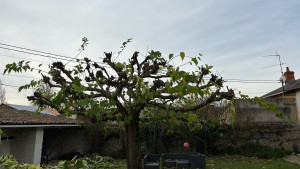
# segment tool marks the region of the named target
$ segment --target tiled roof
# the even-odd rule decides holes
[[[44,111],[51,113],[51,115],[61,115],[56,109],[52,108],[46,108]]]
[[[10,107],[6,105],[0,105],[0,125],[49,125],[53,125],[58,124],[56,125],[67,124],[77,124],[77,120],[68,118],[66,117],[49,115],[47,114],[42,114],[42,113],[37,116],[36,116],[34,112],[29,111],[25,110],[18,110]]]
[[[13,108],[17,110],[25,110],[33,112],[35,112],[38,108],[37,106],[21,105],[12,104],[8,104],[8,106]],[[45,114],[54,115],[48,111],[46,109],[42,111],[41,112],[41,113]]]
[[[284,91],[287,92],[295,90],[300,89],[300,79],[295,80],[291,81],[284,86]],[[279,88],[266,94],[262,96],[264,98],[280,94],[282,94],[282,87]]]

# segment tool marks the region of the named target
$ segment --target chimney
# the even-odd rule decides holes
[[[286,79],[285,83],[287,83],[291,81],[295,80],[294,73],[294,72],[289,70],[289,67],[286,67],[286,72],[284,72],[285,79]]]

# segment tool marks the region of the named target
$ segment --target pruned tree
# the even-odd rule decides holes
[[[48,95],[41,90],[36,90],[33,96],[28,96],[28,100],[32,101],[41,108],[48,106],[56,109],[60,112],[67,115],[76,114],[79,118],[84,117],[88,117],[98,121],[116,121],[124,125],[126,137],[128,168],[135,169],[142,168],[139,135],[139,127],[150,118],[161,119],[167,124],[172,125],[177,124],[179,120],[195,124],[200,122],[197,115],[193,112],[214,102],[226,99],[231,101],[234,97],[234,90],[223,87],[224,80],[216,75],[211,73],[212,66],[207,65],[203,66],[199,65],[201,53],[199,57],[186,57],[182,51],[177,57],[172,54],[165,58],[157,51],[152,51],[142,58],[138,52],[134,52],[127,62],[117,62],[116,59],[122,52],[118,52],[115,56],[112,52],[104,53],[101,63],[86,58],[82,59],[76,59],[77,65],[70,69],[66,68],[66,65],[59,61],[51,64],[48,72],[42,72],[42,79],[20,87],[19,90],[21,90],[36,86],[42,82],[47,84],[58,91]],[[29,70],[33,71],[28,62],[21,61],[21,62],[6,65],[4,73],[13,71],[18,72]],[[171,65],[172,60],[179,56],[183,61],[189,58],[188,62],[195,71],[184,71],[179,67]],[[130,40],[123,42],[122,51]],[[189,100],[189,106],[182,105]],[[191,100],[202,100],[199,102],[191,102]],[[203,77],[208,77],[207,81]]]
[[[6,95],[6,91],[5,88],[2,87],[2,83],[0,79],[0,106],[2,104],[6,104],[7,103],[5,93]]]

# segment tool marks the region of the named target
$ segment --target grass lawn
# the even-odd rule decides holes
[[[222,156],[210,156],[206,158],[207,168],[208,169],[299,169],[300,165],[291,163],[286,161],[282,159],[269,159],[267,160],[263,159],[259,159],[251,157],[247,157],[236,155],[228,156],[230,155],[224,155]],[[117,160],[119,161],[115,161],[120,164],[119,165],[118,169],[126,169],[126,160]]]
[[[248,157],[237,155],[224,155],[222,156],[210,156],[206,157],[207,169],[300,169],[300,165],[291,163],[286,161],[282,159],[259,159],[252,157]],[[86,158],[87,162],[90,164],[88,168],[97,168],[118,169],[126,169],[126,159],[114,159],[110,157],[104,157],[93,155],[92,158]]]
[[[208,169],[299,169],[300,165],[291,163],[281,159],[268,159],[270,160],[259,159],[251,157],[238,156],[238,155],[229,156],[223,155],[225,156],[211,156],[206,158],[207,168]]]

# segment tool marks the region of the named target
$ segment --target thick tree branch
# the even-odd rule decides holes
[[[208,105],[213,102],[222,100],[223,99],[227,99],[229,100],[233,98],[234,96],[234,91],[230,89],[229,91],[225,92],[220,92],[220,89],[219,89],[214,93],[213,93],[204,101],[199,104],[195,105],[196,106],[186,107],[177,107],[171,106],[161,103],[153,101],[150,101],[149,104],[156,106],[162,109],[168,110],[172,110],[176,112],[185,112],[194,111],[198,109]]]

